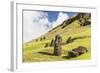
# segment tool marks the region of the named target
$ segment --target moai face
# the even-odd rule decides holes
[[[50,44],[50,47],[54,46],[54,40],[53,38]]]
[[[57,35],[56,34],[54,45],[54,55],[59,56],[61,55],[61,36]]]

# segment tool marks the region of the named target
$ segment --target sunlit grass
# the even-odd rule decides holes
[[[88,26],[80,27],[78,23],[76,22],[78,21],[75,21],[66,27],[62,29],[61,27],[58,28],[52,31],[46,35],[46,39],[45,40],[41,40],[40,42],[40,40],[36,42],[37,41],[28,42],[30,43],[25,43],[23,46],[23,62],[37,62],[52,61],[56,61],[71,60],[86,60],[91,58],[91,26]],[[53,38],[54,38],[56,34],[60,34],[62,37],[62,42],[66,43],[66,40],[71,36],[72,38],[85,36],[85,38],[81,39],[74,40],[72,43],[62,45],[62,55],[60,56],[54,56],[53,53],[54,48],[52,47],[48,47],[46,48],[44,47],[47,42],[49,45],[52,39]],[[83,46],[87,48],[88,50],[88,52],[84,54],[83,54],[80,56],[74,58],[68,59],[66,58],[67,54],[68,49],[69,50],[73,50],[71,49],[76,48],[79,46]]]

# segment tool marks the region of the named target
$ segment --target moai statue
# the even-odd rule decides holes
[[[52,39],[50,45],[50,47],[54,46],[54,39]]]
[[[44,47],[46,47],[44,48],[48,47],[48,43],[46,43]]]
[[[43,39],[44,40],[47,38],[44,36]]]
[[[66,43],[69,44],[67,43],[72,43],[73,42],[73,38],[72,40],[71,36],[67,39]]]
[[[54,55],[59,56],[61,55],[61,43],[62,39],[60,35],[56,35],[54,43]]]

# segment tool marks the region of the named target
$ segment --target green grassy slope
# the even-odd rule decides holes
[[[61,26],[60,26],[53,30],[45,34],[44,33],[45,39],[40,41],[40,40],[37,41],[37,42],[34,40],[30,42],[26,43],[23,44],[23,62],[35,62],[50,61],[58,61],[67,60],[65,61],[70,60],[86,60],[91,58],[91,27],[90,25],[84,26],[80,26],[80,25],[76,19],[75,21],[70,24],[64,28],[62,30]],[[48,47],[46,48],[44,47],[47,42],[49,45],[52,39],[53,38],[54,38],[56,34],[58,34],[62,36],[62,42],[66,42],[67,39],[69,39],[67,38],[71,36],[73,38],[80,37],[84,37],[86,38],[78,39],[75,40],[71,43],[62,45],[62,55],[60,56],[54,56],[53,53],[54,48],[52,47]],[[79,46],[83,46],[87,48],[88,50],[88,52],[77,57],[69,59],[66,58],[67,54],[67,52],[65,52],[74,48],[75,48]],[[41,38],[37,38],[39,39]]]

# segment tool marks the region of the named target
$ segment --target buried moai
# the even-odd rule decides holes
[[[81,46],[78,47],[71,50],[73,51],[68,51],[68,58],[71,58],[76,57],[89,51],[86,49],[88,48]]]
[[[45,48],[49,46],[49,44],[47,42],[44,47],[45,47]]]
[[[68,44],[73,42],[73,40],[71,36],[67,39],[66,43]]]
[[[59,56],[61,55],[61,43],[62,39],[60,35],[56,35],[54,43],[54,55]]]
[[[50,47],[54,46],[54,39],[52,39],[50,45]]]

